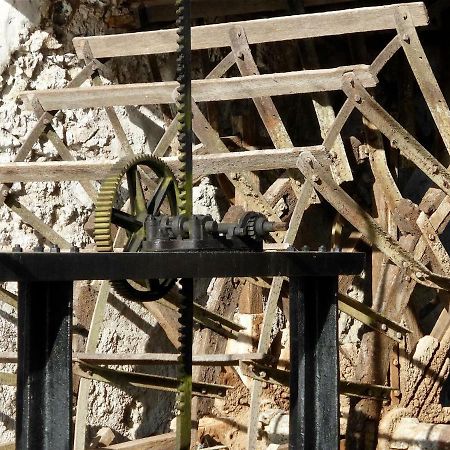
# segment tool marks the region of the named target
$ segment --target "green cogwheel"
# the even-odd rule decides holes
[[[149,215],[158,215],[164,202],[167,201],[170,211],[170,215],[177,215],[179,202],[178,189],[174,175],[168,166],[158,158],[147,155],[125,158],[114,165],[109,175],[103,182],[100,189],[95,207],[95,217],[94,238],[98,252],[114,252],[113,234],[116,227],[124,229],[127,237],[123,252],[139,252],[146,235],[145,228],[145,218]],[[176,281],[172,279],[150,279],[146,280],[119,280],[111,281],[112,286],[116,293],[127,299],[135,301],[154,301],[165,295],[171,288]],[[129,199],[128,211],[123,211],[124,207],[117,207],[119,199],[118,193],[121,188],[124,177],[126,177]],[[148,174],[148,169],[158,177],[157,185],[152,188],[153,180]],[[145,177],[145,183],[141,182]]]

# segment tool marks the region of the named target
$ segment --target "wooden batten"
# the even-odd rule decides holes
[[[325,150],[320,146],[313,147],[299,147],[288,149],[254,150],[248,151],[199,155],[195,155],[193,159],[193,172],[194,178],[221,173],[232,173],[237,172],[295,168],[299,155],[305,151],[311,152],[326,165],[327,159]],[[115,163],[78,161],[54,161],[52,162],[35,162],[31,164],[27,162],[4,163],[0,165],[0,183],[27,182],[73,181],[104,180]],[[178,157],[172,157],[160,158],[176,172],[179,166]]]
[[[199,26],[192,29],[192,50],[226,47],[230,45],[229,33],[234,26],[242,26],[247,36],[249,44],[338,35],[361,32],[395,29],[396,25],[394,15],[399,5],[368,7],[329,12],[236,22]],[[177,35],[175,29],[125,34],[74,38],[73,43],[78,57],[84,59],[84,50],[87,42],[92,57],[101,58],[151,54],[169,53],[177,51]],[[428,17],[425,6],[422,2],[402,4],[408,8],[415,26],[423,26],[428,24]]]
[[[374,87],[377,83],[377,78],[371,74],[367,65],[353,65],[329,69],[309,70],[229,78],[192,80],[192,95],[196,102],[223,101],[262,97],[340,90],[342,86],[342,76],[351,71],[364,87]],[[36,91],[26,91],[19,95],[28,103],[28,107],[32,109],[31,105],[38,101],[43,110],[48,111],[72,109],[157,104],[170,104],[175,103],[176,91],[178,84],[175,80],[168,82],[142,83],[100,86],[81,88],[67,88],[54,90]]]

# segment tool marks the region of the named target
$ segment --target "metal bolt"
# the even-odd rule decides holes
[[[327,250],[327,249],[325,245],[321,245],[320,247],[319,245],[318,251],[321,252],[326,252]]]
[[[388,328],[386,324],[382,324],[381,327],[381,328],[383,331],[387,331]]]
[[[357,94],[357,95],[354,96],[354,99],[356,103],[361,103],[362,101],[362,100],[361,96]]]
[[[409,282],[410,280],[411,282],[411,277],[407,275],[404,277],[405,281]]]
[[[13,247],[12,251],[15,252],[21,252],[23,251],[22,247],[18,244],[17,244]]]
[[[435,235],[431,234],[429,234],[428,237],[430,241],[434,241],[435,239]]]
[[[439,167],[437,165],[433,165],[432,169],[432,173],[434,174],[438,174],[439,172]]]
[[[394,138],[394,140],[392,140],[390,144],[392,148],[397,148],[397,142]]]
[[[261,378],[265,378],[267,377],[267,373],[265,371],[261,371],[260,370],[259,375]]]
[[[203,388],[201,391],[202,394],[205,395],[207,394],[207,390]]]
[[[449,183],[445,180],[444,179],[443,184],[444,188],[448,188],[449,187]]]
[[[5,198],[7,197],[8,193],[8,189],[2,189],[1,192],[1,196]]]
[[[403,335],[399,332],[398,331],[396,335],[397,339],[401,340],[403,339]]]
[[[51,253],[60,253],[60,249],[58,245],[56,244],[52,245],[52,246],[50,250]]]
[[[33,250],[35,252],[44,252],[44,247],[42,245],[38,245],[34,247]]]
[[[79,253],[80,250],[79,247],[76,246],[75,243],[72,243],[72,245],[70,249],[70,252],[73,253]]]
[[[306,245],[304,245],[301,249],[301,251],[305,251],[306,252],[310,251],[310,247]]]
[[[396,397],[400,397],[401,395],[401,391],[396,389],[396,390],[393,391],[393,395]]]
[[[421,272],[419,271],[415,273],[416,277],[420,279],[424,278],[424,274]]]
[[[393,361],[393,365],[397,367],[399,364],[399,362],[397,358],[396,357]]]
[[[410,41],[410,37],[409,35],[405,33],[402,37],[402,40],[407,43],[411,42]]]
[[[320,181],[320,177],[316,174],[313,174],[312,177],[312,181],[316,183],[318,183]]]

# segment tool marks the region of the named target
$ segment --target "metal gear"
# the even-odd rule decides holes
[[[96,203],[94,237],[98,252],[110,252],[114,250],[113,237],[114,225],[125,229],[127,234],[127,240],[124,246],[124,251],[139,251],[145,235],[145,217],[149,214],[158,214],[163,201],[167,198],[171,214],[176,215],[178,211],[178,192],[174,175],[168,166],[159,159],[148,154],[136,157],[123,159],[115,164],[109,175],[102,183]],[[111,281],[112,288],[118,295],[129,300],[138,301],[153,301],[163,297],[173,286],[176,280],[170,279],[151,279],[143,281],[115,280]],[[159,179],[159,184],[148,201],[144,198],[144,191],[141,184],[138,166],[143,166],[152,170]],[[123,177],[127,177],[130,205],[130,213],[122,211],[115,207]]]

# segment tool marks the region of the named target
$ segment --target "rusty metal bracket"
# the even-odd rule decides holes
[[[213,331],[224,337],[237,340],[239,332],[245,329],[243,326],[209,310],[194,302],[194,319],[197,324],[205,328],[211,329]],[[178,303],[179,305],[178,299],[173,296],[166,296],[166,298],[157,302],[173,310],[177,311]]]
[[[259,381],[282,386],[289,386],[289,381],[290,371],[278,369],[254,362],[242,361],[240,367],[244,375]],[[389,400],[391,391],[395,390],[391,387],[369,384],[352,382],[344,380],[339,380],[339,389],[341,394],[344,395],[362,398],[373,398],[385,400]]]
[[[139,388],[173,392],[177,392],[179,382],[176,378],[159,376],[142,373],[120,371],[95,365],[83,363],[75,363],[73,370],[74,374],[87,379],[98,381],[114,385],[123,388],[135,387]],[[225,397],[227,390],[232,388],[232,386],[193,382],[193,395],[204,397],[217,398],[221,398]]]
[[[398,342],[402,342],[406,335],[411,331],[376,312],[366,305],[344,294],[339,293],[338,304],[339,310],[347,314],[366,325],[378,332],[379,332]]]
[[[450,174],[444,166],[433,156],[409,133],[385,110],[374,99],[354,76],[353,74],[346,74],[343,78],[343,90],[352,104],[390,140],[393,147],[398,148],[403,155],[414,163],[438,186],[448,195],[450,195]]]
[[[430,271],[425,265],[415,260],[408,251],[402,248],[396,240],[382,229],[369,214],[360,207],[343,189],[338,186],[324,168],[310,152],[305,152],[298,158],[298,166],[306,178],[312,182],[316,190],[342,215],[358,230],[365,236],[367,240],[385,254],[394,264],[408,272],[409,275],[419,283],[429,287],[450,290],[450,278]]]

